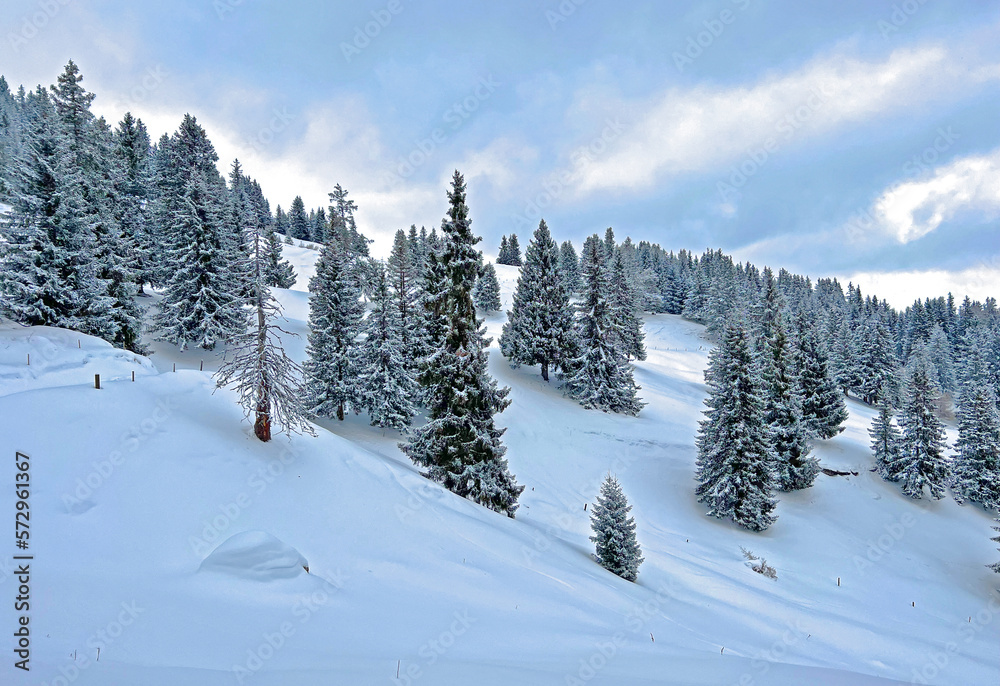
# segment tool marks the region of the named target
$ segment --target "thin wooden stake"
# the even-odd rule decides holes
[[[78,348],[82,348],[81,341],[82,340],[78,339]]]
[[[204,369],[204,362],[202,359],[200,362],[200,369],[198,370],[203,371]]]
[[[838,577],[837,582],[838,587],[842,586],[841,585],[841,579],[842,578]]]
[[[400,666],[400,660],[397,660],[397,667],[396,678],[398,681],[399,676]]]
[[[100,653],[100,647],[98,647],[97,650],[97,661],[99,661]]]
[[[30,366],[30,353],[28,353],[27,356],[27,365]]]
[[[133,369],[131,373],[131,379],[133,383],[135,380],[135,372]]]
[[[176,372],[176,363],[173,363],[173,372]]]
[[[101,387],[100,380],[100,376],[99,374],[95,374],[95,389],[100,389]]]

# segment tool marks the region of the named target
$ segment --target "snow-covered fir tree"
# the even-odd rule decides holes
[[[901,441],[901,435],[894,421],[894,411],[888,392],[882,398],[879,404],[879,412],[875,416],[869,429],[869,434],[872,440],[871,447],[874,459],[874,471],[887,481],[899,481],[899,460]]]
[[[281,328],[277,322],[281,314],[280,306],[271,293],[268,278],[269,248],[265,225],[260,224],[259,217],[250,215],[250,223],[245,226],[245,240],[249,247],[250,293],[250,306],[246,311],[246,330],[235,337],[233,346],[227,351],[226,359],[215,375],[218,387],[234,386],[247,418],[253,417],[254,434],[261,442],[271,441],[272,427],[276,425],[285,433],[314,433],[304,408],[301,368],[284,352],[280,335],[295,336]]]
[[[789,343],[779,309],[769,327],[772,332],[769,340],[764,343],[764,359],[762,365],[762,378],[765,387],[766,407],[765,415],[771,431],[771,442],[775,457],[779,491],[790,491],[811,487],[820,470],[819,463],[815,456],[811,456],[807,433],[802,423],[801,399],[796,390],[796,380]]]
[[[439,261],[436,256],[430,260],[443,268],[445,290],[443,298],[437,304],[446,322],[443,345],[431,352],[421,378],[429,413],[429,423],[413,431],[412,440],[400,446],[415,463],[428,469],[428,475],[454,492],[512,518],[518,506],[517,500],[524,487],[517,485],[504,457],[506,449],[501,440],[504,430],[496,426],[494,416],[509,405],[507,388],[501,389],[487,371],[487,339],[475,313],[472,291],[482,258],[474,246],[480,239],[472,234],[464,177],[456,170],[448,196],[451,205],[442,227],[445,240]]]
[[[301,196],[296,196],[290,206],[288,214],[288,235],[294,239],[301,241],[307,241],[311,240],[311,234],[309,224],[309,219],[305,209],[305,205]]]
[[[627,359],[636,359],[642,361],[646,359],[644,340],[643,322],[636,306],[636,296],[629,282],[622,251],[618,251],[612,261],[609,279],[609,305],[612,321],[614,322],[619,349],[625,353]]]
[[[608,474],[601,486],[601,492],[591,512],[591,523],[594,535],[589,538],[595,543],[597,560],[604,568],[629,581],[636,581],[639,566],[643,561],[641,550],[636,538],[636,526],[634,517],[629,516],[631,509],[620,485],[616,478]]]
[[[398,230],[395,235],[392,250],[387,262],[387,276],[392,296],[399,320],[399,326],[403,347],[403,361],[411,376],[416,377],[418,373],[421,350],[420,300],[422,292],[420,286],[420,268],[414,261],[415,254],[413,245],[403,230]],[[412,226],[414,236],[417,230]]]
[[[243,330],[243,294],[233,291],[232,265],[233,253],[225,227],[226,185],[215,166],[218,157],[204,130],[191,115],[185,115],[179,130],[170,138],[168,154],[172,157],[165,200],[170,224],[166,227],[170,246],[168,253],[170,275],[156,321],[162,339],[176,344],[183,350],[192,345],[210,350]]]
[[[944,426],[935,414],[935,404],[939,397],[939,392],[931,376],[934,372],[930,363],[921,360],[911,367],[907,380],[906,389],[907,396],[900,415],[901,435],[897,472],[904,494],[912,498],[922,498],[926,489],[934,499],[943,498],[949,477],[949,463],[944,453],[946,447]]]
[[[571,241],[567,240],[560,245],[559,266],[564,288],[566,291],[567,295],[571,296],[580,290],[581,286],[580,264],[578,256]]]
[[[815,327],[801,310],[795,319],[795,337],[792,352],[792,366],[795,372],[796,392],[800,399],[802,411],[802,425],[808,435],[821,439],[829,439],[841,432],[848,417],[846,404],[829,369],[826,353],[820,341]]]
[[[357,340],[361,332],[364,309],[358,284],[345,251],[339,241],[331,240],[324,247],[317,262],[315,274],[310,281],[310,311],[307,359],[303,366],[306,380],[306,408],[310,415],[344,420],[346,409],[360,409],[362,400],[359,378],[359,366]]]
[[[10,183],[11,212],[2,219],[1,305],[5,316],[25,325],[43,325],[69,328],[107,338],[113,337],[112,300],[107,294],[105,283],[98,279],[93,233],[88,222],[89,210],[83,195],[84,185],[70,143],[70,138],[57,116],[50,95],[40,87],[25,100],[24,139]]]
[[[419,386],[404,356],[403,328],[398,309],[390,291],[387,273],[383,267],[377,272],[373,291],[372,310],[365,322],[364,330],[365,336],[359,352],[359,382],[362,407],[368,412],[373,426],[406,430],[416,412],[415,401],[419,393]]]
[[[511,264],[510,259],[510,252],[509,242],[507,236],[503,235],[501,239],[499,250],[496,262],[499,264],[507,265]]]
[[[495,268],[492,263],[487,263],[484,267],[476,282],[473,293],[474,302],[477,309],[487,314],[500,311],[502,307],[500,296],[500,287]]]
[[[559,269],[559,249],[543,219],[529,244],[513,297],[513,303],[499,341],[501,352],[515,366],[540,364],[542,379],[548,382],[550,367],[566,370],[568,363],[579,355],[573,314]]]
[[[979,503],[989,510],[994,511],[1000,508],[1000,417],[992,387],[983,383],[985,367],[981,355],[976,355],[970,380],[964,386],[958,407],[958,439],[955,445],[956,454],[953,464],[952,488],[956,499],[960,502],[967,500]]]
[[[709,390],[705,418],[701,423],[696,441],[698,452],[696,477],[699,483],[696,492],[699,501],[708,505],[710,515],[720,518],[729,518],[741,526],[754,531],[766,530],[776,519],[774,494],[778,479],[774,466],[775,460],[765,416],[765,393],[754,362],[745,326],[742,322],[735,320],[726,326],[721,343],[709,354],[709,367],[704,374]]]
[[[577,358],[566,362],[567,391],[586,408],[636,416],[644,405],[638,398],[639,387],[634,382],[632,369],[623,350],[618,345],[619,337],[609,300],[608,267],[603,245],[596,235],[587,239],[583,251],[584,298],[578,330],[580,354]]]
[[[513,266],[522,266],[522,259],[518,236],[512,233],[509,238],[509,255],[507,264]]]

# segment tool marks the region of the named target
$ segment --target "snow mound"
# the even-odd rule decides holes
[[[114,381],[130,380],[133,370],[138,377],[157,373],[149,358],[113,346],[102,339],[65,329],[42,326],[24,327],[6,320],[0,320],[0,396],[38,389],[93,384],[95,374],[101,374],[102,383]]]
[[[228,574],[246,579],[265,582],[280,579],[290,579],[305,573],[309,563],[298,551],[270,534],[260,531],[247,531],[233,535],[221,544],[205,558],[200,567],[201,571],[213,571]]]

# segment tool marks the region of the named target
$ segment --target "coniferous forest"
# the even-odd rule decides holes
[[[0,233],[0,315],[22,325],[60,327],[94,335],[136,355],[148,352],[142,340],[158,339],[183,348],[229,349],[216,383],[234,387],[259,440],[269,441],[273,431],[313,433],[309,420],[366,412],[374,426],[400,431],[402,450],[426,477],[487,508],[514,518],[523,489],[508,466],[500,417],[512,400],[486,367],[490,340],[479,316],[502,310],[496,267],[484,259],[464,176],[457,170],[440,196],[445,218],[440,227],[399,229],[385,261],[372,256],[348,190],[334,182],[327,207],[307,210],[301,196],[273,210],[264,190],[238,160],[220,160],[207,132],[192,115],[183,115],[175,132],[153,141],[144,123],[127,112],[115,123],[95,116],[81,70],[71,61],[50,88],[14,89],[0,77],[0,200],[5,206]],[[913,499],[950,497],[994,511],[1000,506],[1000,315],[995,298],[980,302],[945,294],[899,309],[853,285],[737,262],[720,250],[692,251],[616,235],[611,227],[575,246],[542,220],[523,249],[516,233],[503,236],[495,262],[520,271],[498,346],[510,365],[536,367],[541,379],[590,411],[642,417],[643,391],[634,379],[635,363],[646,359],[643,316],[669,313],[700,324],[713,348],[705,374],[708,396],[697,436],[696,497],[707,513],[759,532],[780,521],[781,493],[811,488],[822,468],[812,449],[844,430],[847,396],[879,409],[871,428],[871,469]],[[308,241],[321,247],[310,289],[307,358],[301,368],[285,354],[280,308],[269,289],[291,287],[297,277],[281,250],[292,241]],[[621,486],[609,476],[593,517],[601,565],[633,581],[641,558]],[[957,427],[957,443],[945,440],[948,425]],[[160,296],[154,308],[142,304],[154,292]]]

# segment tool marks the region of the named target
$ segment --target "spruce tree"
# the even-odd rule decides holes
[[[986,386],[966,387],[961,398],[958,415],[958,439],[955,446],[957,453],[954,461],[952,486],[955,497],[960,503],[966,500],[980,503],[988,510],[994,511],[1000,508],[1000,419],[992,389]]]
[[[571,241],[567,240],[562,243],[560,247],[559,266],[564,288],[567,294],[571,296],[580,290],[581,286],[580,265],[578,256]]]
[[[601,491],[597,501],[591,512],[591,524],[595,535],[589,539],[596,544],[596,556],[598,561],[604,568],[629,581],[636,581],[639,567],[643,560],[640,547],[636,539],[636,527],[634,518],[629,516],[631,509],[619,483],[612,475],[608,474],[601,487]]]
[[[826,353],[818,337],[815,326],[808,319],[805,313],[801,311],[796,315],[794,344],[791,352],[796,381],[796,391],[801,403],[803,428],[809,436],[821,439],[829,439],[842,432],[848,416],[846,404],[830,372]]]
[[[509,241],[508,265],[521,267],[522,263],[522,258],[518,238],[516,234],[510,234]]]
[[[308,215],[306,214],[304,202],[301,196],[296,196],[289,209],[288,216],[288,235],[294,239],[302,241],[306,241],[310,240],[310,232]]]
[[[448,196],[451,205],[442,227],[445,238],[440,260],[435,256],[430,260],[443,269],[445,291],[436,305],[446,324],[442,347],[432,350],[421,378],[429,411],[429,422],[414,431],[412,439],[400,447],[416,464],[428,468],[428,475],[458,494],[512,518],[517,508],[517,500],[524,487],[517,485],[504,457],[506,450],[500,439],[505,429],[496,428],[494,416],[509,406],[508,389],[500,389],[487,371],[488,341],[476,316],[471,294],[481,259],[474,247],[479,240],[471,230],[464,178],[456,170]]]
[[[215,166],[217,155],[205,132],[192,116],[186,114],[180,128],[170,140],[170,153],[173,158],[166,193],[171,196],[166,200],[170,218],[167,232],[171,243],[168,253],[170,275],[156,321],[162,339],[176,344],[183,350],[192,345],[212,350],[219,341],[227,341],[243,330],[244,320],[242,309],[245,294],[233,292],[233,253],[225,225],[226,186]]]
[[[644,405],[637,397],[639,388],[634,382],[632,369],[623,350],[618,345],[618,334],[609,301],[608,266],[600,239],[595,235],[588,239],[583,249],[583,265],[585,292],[578,332],[580,355],[565,363],[568,393],[587,408],[636,416]]]
[[[525,264],[521,270],[513,297],[513,304],[499,340],[501,352],[515,366],[541,364],[541,377],[549,382],[549,367],[565,369],[578,352],[572,312],[558,267],[559,254],[557,245],[550,234],[546,223],[542,219],[527,249]]]
[[[934,405],[938,398],[938,392],[931,378],[932,371],[929,364],[920,362],[911,369],[907,381],[907,398],[903,406],[900,421],[902,432],[897,472],[905,495],[917,499],[922,498],[925,486],[932,497],[938,499],[943,498],[949,475],[949,463],[943,453],[946,446],[944,427],[934,413]]]
[[[360,347],[359,360],[359,385],[361,389],[361,404],[368,413],[373,426],[406,430],[416,412],[414,401],[419,391],[418,383],[411,373],[411,369],[404,357],[403,328],[398,309],[390,291],[387,275],[384,268],[380,268],[376,275],[372,302],[373,308],[365,323],[365,338]]]
[[[810,454],[807,433],[801,422],[802,413],[800,396],[796,393],[796,379],[791,357],[790,347],[779,310],[770,326],[772,333],[770,339],[764,345],[765,355],[762,373],[767,401],[766,420],[770,426],[772,446],[775,454],[779,490],[790,491],[811,487],[820,469],[818,460]]]
[[[894,412],[890,399],[887,394],[882,397],[879,406],[879,412],[875,416],[869,429],[869,434],[872,439],[871,447],[874,458],[874,471],[887,481],[898,481],[900,477],[900,467],[899,463],[901,440],[901,435],[894,422]]]
[[[62,327],[113,339],[112,300],[106,293],[106,284],[98,278],[94,239],[88,220],[89,212],[83,193],[84,185],[67,135],[57,117],[49,94],[41,87],[26,99],[25,136],[11,184],[11,212],[3,218],[2,233],[2,306],[4,315],[22,324]]]
[[[634,358],[641,361],[647,359],[644,343],[643,321],[635,305],[636,296],[629,283],[622,253],[618,252],[613,260],[609,280],[609,307],[612,319],[615,323],[616,336],[618,340],[618,346],[625,354],[627,359]]]
[[[511,263],[509,243],[506,235],[503,235],[501,241],[497,258],[497,264],[510,265]]]
[[[500,311],[502,304],[500,298],[500,288],[495,268],[492,263],[486,263],[474,287],[473,297],[477,309],[487,314]]]
[[[745,328],[742,322],[734,321],[726,326],[722,341],[709,355],[709,369],[704,373],[709,389],[705,419],[701,422],[696,442],[698,450],[696,479],[700,482],[696,492],[699,501],[708,505],[710,515],[720,518],[729,518],[741,526],[754,531],[766,530],[777,519],[773,512],[776,502],[773,496],[778,480],[775,470],[775,458],[765,417],[765,398],[761,380],[757,374]]]
[[[360,334],[364,309],[360,299],[361,295],[347,256],[339,241],[330,240],[324,247],[317,262],[315,274],[310,281],[310,332],[308,336],[307,360],[303,366],[306,380],[306,407],[309,414],[319,417],[334,417],[343,422],[347,408],[359,409],[362,403],[358,377],[359,369],[357,346],[357,339]]]

